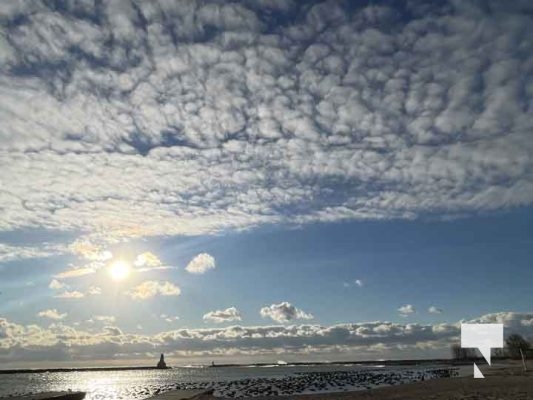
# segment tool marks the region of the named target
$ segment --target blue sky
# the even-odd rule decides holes
[[[0,313],[0,359],[5,365],[143,363],[164,351],[173,363],[208,360],[247,361],[349,359],[445,357],[458,338],[460,321],[501,322],[511,331],[533,336],[530,254],[533,237],[533,153],[531,4],[519,1],[371,2],[324,1],[146,2],[124,0],[104,3],[7,1],[0,4]]]
[[[250,231],[189,238],[160,238],[131,242],[111,248],[125,260],[133,261],[134,256],[145,251],[157,253],[162,261],[176,269],[155,271],[145,277],[179,282],[183,293],[178,300],[152,301],[140,315],[119,315],[124,329],[134,330],[141,322],[148,331],[158,332],[163,324],[159,317],[143,320],[155,313],[181,317],[171,327],[204,326],[202,316],[209,310],[239,305],[240,312],[250,325],[265,323],[258,312],[263,305],[276,303],[279,298],[306,307],[319,323],[330,325],[350,321],[382,320],[406,322],[396,309],[405,304],[412,304],[417,312],[407,320],[427,323],[436,322],[453,322],[497,311],[525,311],[532,298],[528,287],[532,274],[527,257],[533,238],[531,209],[525,209],[449,221],[434,221],[354,222],[310,225],[303,228],[283,227],[269,227]],[[14,262],[2,268],[3,310],[7,316],[30,323],[42,306],[42,301],[53,302],[53,307],[76,312],[76,317],[67,319],[78,320],[83,313],[88,318],[108,312],[110,304],[95,299],[79,304],[50,299],[49,283],[51,274],[62,272],[70,257]],[[215,256],[217,268],[204,275],[192,276],[184,270],[189,260],[203,251]],[[118,296],[114,287],[106,288],[120,314],[131,314],[131,302]],[[80,277],[72,285],[83,288],[99,282],[98,277]],[[442,314],[432,314],[427,311],[432,306],[442,309]],[[20,316],[20,300],[27,313]],[[355,284],[360,279],[362,286]]]

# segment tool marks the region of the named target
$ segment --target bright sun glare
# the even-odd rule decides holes
[[[126,279],[129,276],[130,272],[130,266],[125,262],[121,260],[111,263],[109,271],[111,276],[113,280],[117,281],[121,281]]]

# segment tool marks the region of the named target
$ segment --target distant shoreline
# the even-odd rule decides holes
[[[48,372],[52,373],[65,372],[80,372],[115,371],[140,370],[165,370],[155,367],[140,366],[138,367],[99,367],[65,368],[55,368],[33,369],[14,369],[4,370],[0,369],[0,374],[7,374],[30,373],[44,373]]]
[[[361,361],[347,361],[325,362],[297,362],[284,364],[266,363],[238,364],[226,364],[204,365],[198,365],[198,367],[213,368],[242,367],[257,367],[278,366],[282,367],[287,366],[300,366],[355,365],[383,365],[388,366],[419,365],[441,364],[450,365],[462,365],[471,363],[471,361],[458,361],[450,359],[415,359],[413,360],[399,360]],[[28,369],[0,369],[0,374],[44,373],[77,372],[119,371],[140,370],[160,370],[156,367],[143,366],[131,367],[125,366],[123,367],[92,367],[70,368],[50,368]],[[166,369],[187,368],[184,366],[174,366]]]

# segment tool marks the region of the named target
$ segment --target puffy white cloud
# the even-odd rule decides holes
[[[444,311],[443,310],[435,306],[430,306],[428,309],[428,313],[435,314],[440,314]]]
[[[416,311],[414,306],[410,304],[407,304],[398,308],[398,312],[399,312],[401,316],[407,316],[411,314],[414,314]]]
[[[228,309],[222,310],[211,311],[207,313],[202,317],[205,322],[210,322],[219,323],[235,321],[241,321],[241,316],[239,311],[234,307],[229,307]]]
[[[529,336],[533,333],[528,330],[524,330],[523,327],[531,327],[533,330],[533,325],[530,323],[533,317],[532,313],[504,312],[499,312],[497,313],[493,313],[487,314],[475,319],[465,322],[476,323],[493,323],[502,324],[510,330],[515,330],[519,333],[522,332],[526,332]]]
[[[162,282],[154,281],[145,281],[140,284],[131,290],[129,293],[130,296],[135,299],[146,299],[151,298],[157,295],[166,296],[179,296],[181,292],[180,288],[172,283],[166,281]]]
[[[361,287],[363,286],[363,281],[359,279],[356,279],[354,282],[356,286]]]
[[[423,6],[415,2],[351,7],[340,1],[273,7],[285,2],[187,2],[138,4],[134,13],[129,6],[57,10],[50,3],[36,1],[26,8],[8,8],[0,22],[0,160],[2,176],[0,231],[37,228],[85,233],[92,239],[208,233],[280,222],[297,223],[351,219],[411,218],[433,214],[449,216],[533,204],[531,90],[533,46],[527,35],[531,21],[520,5],[441,2]],[[0,251],[0,260],[50,253],[20,249]],[[94,261],[110,255],[79,242],[77,251]],[[276,24],[270,10],[280,13],[286,23]]]
[[[203,274],[209,270],[214,269],[216,265],[214,257],[206,253],[201,253],[192,259],[188,264],[185,269],[190,273],[195,274]]]
[[[260,315],[264,318],[268,317],[277,322],[281,323],[293,320],[306,319],[314,319],[313,315],[307,313],[297,308],[291,304],[285,301],[278,304],[274,304],[261,308]]]
[[[46,318],[56,320],[60,320],[65,318],[67,315],[67,313],[60,313],[55,309],[49,309],[41,311],[37,314],[39,317]]]
[[[65,287],[65,285],[64,283],[59,281],[56,279],[52,279],[49,285],[49,288],[54,290],[61,289]]]
[[[151,252],[146,252],[137,256],[134,261],[134,265],[137,267],[142,268],[142,267],[147,268],[157,268],[162,266],[162,262],[161,261],[156,255]]]

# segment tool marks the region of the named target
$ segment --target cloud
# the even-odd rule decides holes
[[[3,243],[0,243],[0,263],[4,263],[14,261],[30,259],[46,258],[63,254],[67,252],[67,247],[62,244],[54,244],[44,243],[39,246],[16,246]]]
[[[435,314],[441,314],[443,310],[435,306],[430,306],[428,309],[428,313]]]
[[[37,314],[39,317],[46,318],[56,320],[60,320],[64,319],[67,315],[67,313],[62,313],[64,314],[59,313],[56,309],[49,309],[41,311]]]
[[[116,319],[114,316],[104,315],[97,315],[92,318],[92,319],[96,321],[103,322],[109,324],[115,323]]]
[[[10,362],[45,360],[69,361],[136,358],[141,354],[165,352],[177,358],[195,357],[211,359],[215,356],[227,357],[246,357],[250,360],[263,356],[274,357],[282,352],[286,356],[302,356],[312,359],[322,359],[327,353],[330,360],[345,360],[347,356],[361,354],[367,359],[399,358],[415,354],[421,357],[449,357],[450,346],[460,340],[460,320],[456,323],[421,324],[417,323],[401,324],[382,321],[350,323],[325,326],[316,324],[259,326],[233,326],[218,328],[190,329],[184,328],[147,335],[126,332],[112,324],[107,325],[99,332],[76,329],[58,322],[44,328],[33,325],[21,325],[0,317],[0,361],[4,364]],[[533,319],[533,313],[503,312],[485,315],[468,322],[479,323],[504,323],[505,334],[518,333],[528,338],[533,338],[533,325],[526,323]]]
[[[260,315],[264,318],[268,317],[275,321],[280,323],[287,322],[292,320],[305,319],[314,319],[313,315],[307,313],[299,309],[287,302],[281,302],[281,303],[263,307],[260,311]]]
[[[115,317],[111,316],[107,316],[103,315],[104,316],[99,316],[97,315],[85,321],[86,323],[91,324],[99,323],[108,324],[112,324],[116,322],[116,321]],[[82,325],[81,324],[81,323],[75,323],[72,325],[78,326]]]
[[[87,240],[82,239],[78,239],[68,246],[71,253],[75,254],[76,256],[84,258],[91,261],[97,261],[101,262],[109,260],[113,257],[112,253],[108,250],[105,250],[102,245],[93,243]]]
[[[107,336],[113,336],[111,337],[119,336],[123,336],[123,333],[121,329],[117,327],[113,326],[105,326],[103,329],[103,334]]]
[[[151,298],[157,295],[166,296],[179,296],[181,292],[180,288],[175,285],[171,283],[166,281],[162,282],[154,281],[145,281],[134,288],[128,293],[132,298],[144,300],[145,299]]]
[[[414,314],[416,311],[413,305],[409,304],[408,304],[398,308],[398,313],[399,311],[400,315],[405,317],[409,315]]]
[[[239,311],[234,307],[230,307],[224,310],[211,311],[205,314],[203,317],[204,322],[210,322],[219,323],[235,321],[241,321],[241,316]]]
[[[170,323],[173,322],[178,321],[180,319],[179,316],[169,316],[165,314],[161,314],[160,317],[162,319],[166,322]]]
[[[144,267],[149,269],[152,268],[157,268],[162,266],[162,263],[160,259],[154,254],[150,252],[146,252],[137,256],[134,261],[134,266],[139,267]]]
[[[68,290],[54,296],[55,298],[68,299],[77,299],[85,297],[84,293],[74,290],[75,291],[68,291]]]
[[[533,46],[527,35],[531,23],[525,5],[492,3],[434,2],[428,5],[411,2],[356,6],[340,1],[317,2],[272,8],[271,3],[242,1],[229,4],[207,1],[193,7],[188,2],[162,3],[151,2],[115,9],[113,1],[100,7],[73,6],[59,9],[49,2],[34,1],[30,7],[6,10],[0,22],[0,127],[2,179],[0,230],[10,231],[35,228],[86,233],[90,244],[98,237],[114,243],[122,238],[164,235],[196,235],[277,223],[300,224],[319,221],[413,218],[436,215],[450,217],[533,204],[530,70]],[[92,259],[100,259],[101,250],[79,242],[73,250]],[[18,249],[4,259],[43,253]]]
[[[81,292],[77,290],[69,290],[69,286],[60,281],[54,279],[49,283],[49,288],[56,290],[65,289],[63,292],[59,293],[54,296],[56,298],[82,298],[89,294],[91,296],[100,295],[102,292],[101,288],[96,286],[90,286],[85,293]]]
[[[530,327],[533,329],[533,325],[531,322],[533,319],[533,314],[529,313],[503,312],[494,313],[486,314],[478,318],[468,321],[460,321],[464,322],[484,324],[491,323],[502,324],[506,327],[508,327],[510,331],[523,332],[528,336],[532,337],[533,331],[529,331]],[[527,328],[525,331],[523,327]]]
[[[90,295],[100,295],[102,293],[102,289],[100,287],[94,286],[90,286],[88,290],[87,289],[87,294]]]
[[[93,266],[89,266],[85,267],[79,267],[70,269],[62,272],[55,275],[54,278],[59,279],[66,279],[75,278],[87,275],[93,274],[97,271],[96,270]]]
[[[65,287],[65,285],[64,283],[59,281],[56,279],[52,279],[52,280],[49,285],[49,288],[54,290],[61,289]]]
[[[215,259],[210,255],[206,253],[201,253],[192,259],[186,267],[186,271],[193,274],[203,274],[209,270],[215,268]]]
[[[345,281],[342,283],[343,287],[348,288],[354,286],[358,287],[362,287],[364,286],[364,282],[363,281],[359,279],[352,280],[354,281],[352,282],[354,283]]]

